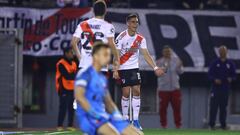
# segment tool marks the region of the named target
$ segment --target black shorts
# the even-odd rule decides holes
[[[119,73],[121,80],[121,86],[124,87],[129,86],[140,85],[141,83],[141,78],[140,73],[138,68],[134,69],[130,69],[124,70],[120,70]]]

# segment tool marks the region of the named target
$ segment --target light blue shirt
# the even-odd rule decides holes
[[[104,75],[100,72],[97,72],[91,65],[90,67],[86,69],[83,71],[79,71],[79,72],[76,77],[75,82],[75,87],[78,86],[84,87],[85,89],[85,97],[89,103],[92,109],[93,109],[97,112],[101,113],[105,113],[106,112],[105,110],[104,99],[108,91],[107,86],[107,80]],[[86,113],[80,105],[79,103],[77,107],[77,112],[80,113]]]

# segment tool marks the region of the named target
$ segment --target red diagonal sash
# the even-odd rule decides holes
[[[130,51],[127,52],[120,57],[120,63],[121,65],[125,63],[125,62],[135,53],[131,51],[131,49],[135,49],[138,48],[139,42],[140,44],[143,38],[142,36],[137,35],[136,39],[135,40],[130,48]]]
[[[87,22],[88,21],[85,21],[81,23],[80,26],[83,32],[87,32],[91,35],[87,35],[91,37],[85,37],[88,38],[88,40],[89,40],[91,45],[92,45],[95,43],[93,42],[94,34],[92,30]]]

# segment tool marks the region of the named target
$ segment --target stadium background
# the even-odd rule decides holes
[[[58,98],[55,89],[54,79],[55,77],[55,64],[61,54],[61,47],[68,45],[71,38],[71,30],[66,27],[62,20],[58,20],[54,14],[60,13],[67,18],[66,22],[73,30],[77,21],[86,19],[92,16],[91,8],[85,6],[91,6],[91,2],[81,8],[71,7],[61,8],[55,7],[55,3],[43,4],[47,1],[35,2],[30,0],[14,5],[3,4],[0,8],[0,21],[1,31],[12,29],[19,29],[16,35],[9,34],[5,37],[6,34],[1,35],[1,41],[4,47],[0,49],[1,55],[1,103],[0,123],[2,127],[17,126],[37,128],[48,128],[55,127],[58,104]],[[240,102],[239,98],[240,94],[239,89],[240,47],[239,12],[227,10],[239,10],[238,2],[232,8],[230,3],[227,9],[225,6],[203,9],[192,8],[187,10],[180,6],[173,1],[170,2],[164,1],[159,2],[150,1],[145,4],[143,3],[147,1],[109,1],[110,8],[107,19],[115,25],[117,33],[125,29],[125,16],[130,13],[137,12],[140,16],[140,25],[139,30],[147,39],[148,45],[151,55],[155,58],[159,58],[161,54],[161,47],[168,43],[173,49],[176,55],[180,57],[183,61],[185,73],[181,77],[181,82],[183,97],[182,111],[183,119],[183,128],[202,128],[207,127],[209,94],[210,86],[206,73],[208,64],[217,56],[215,49],[218,45],[225,44],[230,50],[229,57],[236,62],[238,70],[238,80],[234,82],[229,103],[229,115],[228,120],[229,124],[236,125],[240,124]],[[142,75],[143,80],[142,89],[142,111],[141,120],[144,128],[159,128],[158,105],[156,90],[157,85],[156,78],[145,63],[141,63]],[[10,21],[16,14],[23,18],[32,20],[33,24],[26,27],[20,25],[15,28],[14,23]],[[119,104],[119,100],[120,94],[118,85],[113,84],[115,101]],[[20,42],[18,43],[22,46],[24,55],[21,64],[21,47],[16,47],[15,35],[19,36]],[[174,127],[170,108],[169,116],[170,127]],[[50,24],[41,22],[50,19]],[[25,28],[25,34],[19,28]],[[16,81],[13,87],[11,79]],[[39,21],[39,27],[34,22]],[[8,74],[7,70],[14,72]],[[10,49],[8,44],[13,44]],[[73,18],[79,18],[75,20],[70,20]],[[16,48],[15,52],[10,50]],[[20,76],[16,77],[17,72]],[[10,64],[15,62],[14,66]],[[9,68],[5,66],[9,64]],[[23,71],[21,74],[21,66]],[[33,29],[29,30],[30,26]],[[53,44],[50,44],[51,40]]]

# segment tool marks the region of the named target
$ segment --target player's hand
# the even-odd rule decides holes
[[[158,67],[158,68],[154,70],[156,76],[161,76],[165,73],[164,69]]]
[[[114,70],[116,71],[113,71],[113,78],[116,79],[120,79],[118,71]]]
[[[222,82],[220,79],[215,79],[215,84],[220,85]]]
[[[123,116],[121,114],[118,110],[116,110],[111,114],[111,118],[109,118],[115,121],[122,121],[123,120]]]
[[[102,119],[108,120],[109,118],[109,116],[107,114],[99,113],[95,111],[92,109],[91,108],[88,112],[89,115],[94,118],[98,120],[104,120]]]

